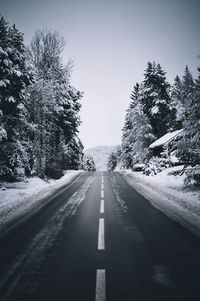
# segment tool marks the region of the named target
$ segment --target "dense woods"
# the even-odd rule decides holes
[[[0,180],[5,180],[10,181],[33,174],[43,177],[47,176],[55,178],[59,178],[63,173],[63,169],[78,169],[82,166],[83,152],[83,146],[78,135],[78,128],[80,124],[80,118],[79,114],[81,106],[80,102],[82,95],[80,91],[71,86],[70,82],[71,66],[71,61],[64,65],[61,58],[61,55],[65,45],[63,37],[57,32],[53,32],[46,30],[41,31],[37,30],[29,46],[25,47],[23,40],[23,34],[19,32],[15,25],[10,27],[3,17],[0,18],[0,151]]]
[[[134,165],[143,163],[148,167],[152,161],[152,165],[158,164],[168,167],[173,165],[170,155],[176,156],[179,164],[184,164],[187,177],[186,182],[200,185],[200,91],[200,68],[198,68],[199,75],[195,80],[186,65],[183,77],[176,76],[173,86],[166,81],[165,73],[159,64],[148,62],[144,75],[144,79],[142,83],[136,83],[131,94],[131,99],[126,114],[124,126],[122,130],[122,140],[121,153],[120,157],[124,168],[134,168]],[[149,145],[164,135],[179,129],[183,129],[181,136],[173,143],[171,143],[170,150],[164,151],[155,159]]]

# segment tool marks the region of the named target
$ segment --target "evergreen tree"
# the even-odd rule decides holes
[[[96,171],[96,168],[95,163],[93,157],[88,155],[84,155],[83,162],[83,169],[86,171]]]
[[[109,172],[114,171],[117,165],[117,160],[118,162],[117,157],[117,153],[115,152],[111,152],[111,154],[109,156],[107,164],[107,169]]]
[[[63,157],[62,164],[63,164],[65,169],[72,169],[77,170],[82,168],[83,162],[83,146],[81,140],[77,137],[79,136],[74,136],[73,139],[70,140],[70,143],[66,144],[65,144]]]
[[[138,103],[138,99],[140,91],[140,86],[138,82],[137,81],[134,87],[132,92],[131,93],[131,97],[130,95],[131,100],[130,105],[130,109],[134,109],[134,108],[137,104]]]
[[[191,73],[186,65],[184,73],[182,80],[182,84],[181,99],[182,102],[185,110],[184,111],[184,119],[187,119],[187,112],[190,105],[190,102],[191,96],[194,90],[195,85],[194,82],[193,77]]]
[[[176,77],[173,85],[171,91],[171,98],[173,109],[175,112],[175,127],[181,128],[182,127],[187,114],[187,108],[190,104],[190,97],[194,90],[194,81],[191,73],[188,68],[188,66],[186,66],[182,80],[177,75]]]
[[[193,181],[200,186],[200,121],[199,123],[200,117],[200,68],[198,68],[199,74],[197,79],[190,87],[188,91],[187,104],[187,109],[186,118],[184,124],[184,130],[183,139],[179,143],[178,147],[180,148],[178,153],[183,163],[187,166],[192,166],[187,173],[187,179],[189,183]],[[192,81],[189,82],[192,83]],[[193,92],[190,91],[193,90]]]
[[[172,86],[171,93],[171,100],[173,109],[175,113],[175,122],[174,127],[181,127],[185,117],[185,105],[182,98],[182,83],[178,75],[175,79],[174,81],[174,85]]]
[[[185,105],[185,107],[187,107],[189,103],[190,94],[193,92],[194,88],[194,82],[193,77],[187,65],[185,68],[184,74],[182,80],[182,96],[181,94],[182,101]]]
[[[147,158],[149,154],[148,145],[156,138],[154,137],[152,127],[148,118],[145,114],[143,110],[142,100],[144,96],[143,93],[144,90],[142,84],[140,87],[137,83],[131,96],[131,101],[127,112],[125,121],[125,125],[123,129],[122,146],[122,152],[121,156],[123,163],[124,168],[131,168],[136,163],[140,162],[140,163],[144,162]]]
[[[143,88],[141,85],[141,89],[138,97],[138,101],[137,106],[135,106],[134,110],[132,110],[131,118],[133,127],[131,137],[132,135],[132,150],[131,154],[132,158],[132,163],[133,165],[137,163],[143,163],[149,158],[150,154],[148,147],[155,139],[152,126],[149,119],[145,114],[143,108],[142,102],[143,98]]]
[[[1,138],[0,145],[1,149],[0,160],[0,178],[6,180],[13,180],[18,176],[22,176],[26,174],[30,174],[31,168],[31,164],[28,155],[27,155],[31,148],[29,141],[29,125],[27,121],[27,114],[25,92],[26,87],[31,84],[31,74],[26,67],[25,58],[25,47],[23,43],[23,34],[16,29],[15,25],[10,28],[2,16],[0,22],[0,103],[1,127]]]
[[[159,64],[153,63],[148,62],[147,67],[145,71],[143,85],[143,97],[142,101],[144,113],[148,118],[151,124],[153,130],[153,134],[154,134],[156,138],[159,138],[167,132],[172,126],[174,117],[171,108],[170,104],[169,89],[169,85],[166,80],[165,73]]]
[[[122,130],[122,158],[123,164],[125,168],[130,168],[132,165],[132,159],[133,161],[132,154],[132,132],[134,131],[133,126],[133,120],[131,116],[132,114],[132,112],[137,105],[138,101],[139,88],[139,84],[137,82],[131,94],[131,101],[125,117],[125,122],[124,126]]]

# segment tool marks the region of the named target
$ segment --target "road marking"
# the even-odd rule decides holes
[[[104,232],[104,218],[100,218],[99,221],[99,225],[98,240],[98,250],[104,250],[105,248]]]
[[[101,189],[104,190],[104,184],[102,182]]]
[[[101,193],[101,198],[104,198],[104,190],[102,188]]]
[[[96,275],[96,290],[95,301],[105,301],[106,299],[106,291],[105,274],[105,270],[103,269],[98,269]]]
[[[104,212],[104,199],[102,199],[100,205],[100,213],[103,214]]]

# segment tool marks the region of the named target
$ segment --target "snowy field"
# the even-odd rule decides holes
[[[40,205],[42,199],[49,196],[60,188],[64,187],[72,181],[76,177],[82,173],[82,171],[77,171],[71,170],[66,172],[62,178],[58,180],[51,180],[47,182],[37,177],[30,178],[27,182],[1,183],[0,184],[0,232],[19,218],[30,212],[36,208]]]
[[[130,170],[126,170],[121,172],[126,178],[126,179],[131,186],[140,193],[147,199],[157,208],[174,220],[180,223],[186,227],[195,234],[200,237],[200,190],[191,190],[184,188],[184,175],[180,176],[171,175],[169,174],[183,167],[174,167],[172,168],[166,169],[160,173],[154,176],[147,176],[140,172],[131,172]]]

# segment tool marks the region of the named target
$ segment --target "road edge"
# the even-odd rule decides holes
[[[68,188],[76,182],[80,177],[84,176],[88,172],[81,172],[73,177],[67,184],[63,184],[61,187],[57,188],[51,193],[48,195],[41,197],[37,199],[36,203],[39,205],[33,208],[30,207],[28,213],[26,212],[22,213],[9,223],[4,226],[0,231],[0,240],[2,240],[6,237],[12,234],[12,233],[16,228],[17,227],[21,227],[26,224],[26,222],[35,216],[41,211],[45,209],[53,200],[55,198],[61,194],[62,194],[63,190],[67,189]]]

